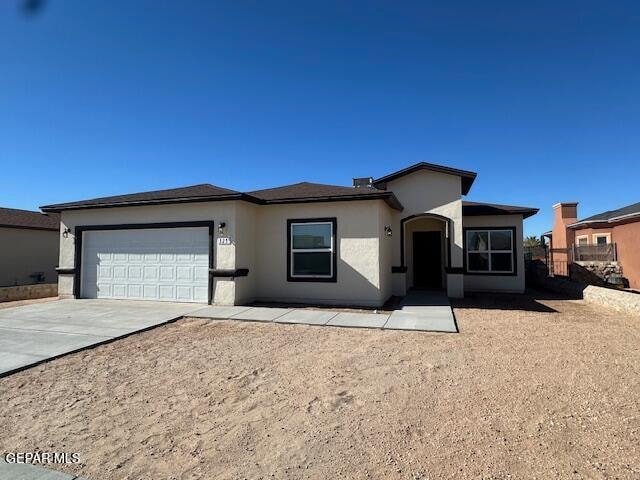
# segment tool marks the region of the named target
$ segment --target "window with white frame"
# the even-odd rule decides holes
[[[586,235],[582,236],[577,236],[576,239],[576,244],[579,246],[587,246],[588,244],[588,236]]]
[[[605,233],[603,234],[593,234],[593,244],[596,245],[606,245],[610,243],[611,243],[610,237],[610,233]]]
[[[514,273],[514,229],[468,229],[466,232],[466,256],[467,272],[474,273]]]
[[[289,280],[330,281],[335,281],[336,276],[335,267],[335,231],[336,223],[335,219],[322,219],[320,220],[292,220],[288,221],[289,249],[288,275]]]

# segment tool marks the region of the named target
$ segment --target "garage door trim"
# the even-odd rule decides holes
[[[75,298],[80,298],[81,287],[82,259],[82,252],[83,232],[88,231],[130,230],[153,229],[186,228],[193,227],[208,227],[209,241],[209,264],[208,287],[208,304],[211,304],[213,291],[212,284],[212,273],[214,266],[214,221],[191,221],[187,222],[149,223],[124,224],[102,225],[84,225],[75,227],[75,272],[73,289]]]

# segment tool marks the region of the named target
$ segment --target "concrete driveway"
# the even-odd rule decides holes
[[[18,370],[75,351],[94,345],[103,343],[171,321],[202,308],[200,304],[114,300],[63,300],[52,302],[34,304],[0,310],[0,377]]]

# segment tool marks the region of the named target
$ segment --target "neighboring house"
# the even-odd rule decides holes
[[[56,265],[58,265],[60,216],[54,213],[46,215],[38,212],[4,208],[0,208],[0,287],[6,286],[27,285],[37,283],[57,283]]]
[[[523,219],[537,213],[537,209],[461,201],[476,179],[476,173],[425,163],[420,163],[378,179],[354,179],[354,187],[302,183],[244,193],[206,184],[168,190],[131,194],[45,206],[43,211],[62,213],[59,292],[64,297],[123,298],[211,303],[228,305],[245,303],[254,300],[372,306],[381,306],[391,295],[404,295],[409,288],[444,288],[450,297],[462,297],[465,291],[523,292],[524,288]]]
[[[623,275],[628,281],[631,288],[640,289],[640,250],[637,245],[640,234],[640,202],[615,210],[607,211],[578,221],[577,202],[554,204],[554,223],[552,231],[545,233],[551,240],[552,261],[556,263],[561,262],[576,263],[588,267],[597,275],[604,278],[609,271]],[[612,263],[621,266],[621,272],[609,267]]]

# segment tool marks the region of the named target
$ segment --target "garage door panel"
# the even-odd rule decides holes
[[[134,281],[143,279],[142,278],[142,266],[140,265],[129,265],[128,268],[127,276],[130,281]]]
[[[140,284],[129,284],[127,287],[127,297],[130,298],[135,298],[137,299],[142,297],[142,285]]]
[[[84,233],[83,242],[82,281],[81,296],[91,298],[122,298],[206,303],[208,299],[209,261],[209,239],[207,226],[190,228],[125,230],[109,231],[89,231]]]
[[[197,281],[203,281],[206,277],[208,280],[208,267],[194,267],[193,272],[194,270],[194,280]]]

